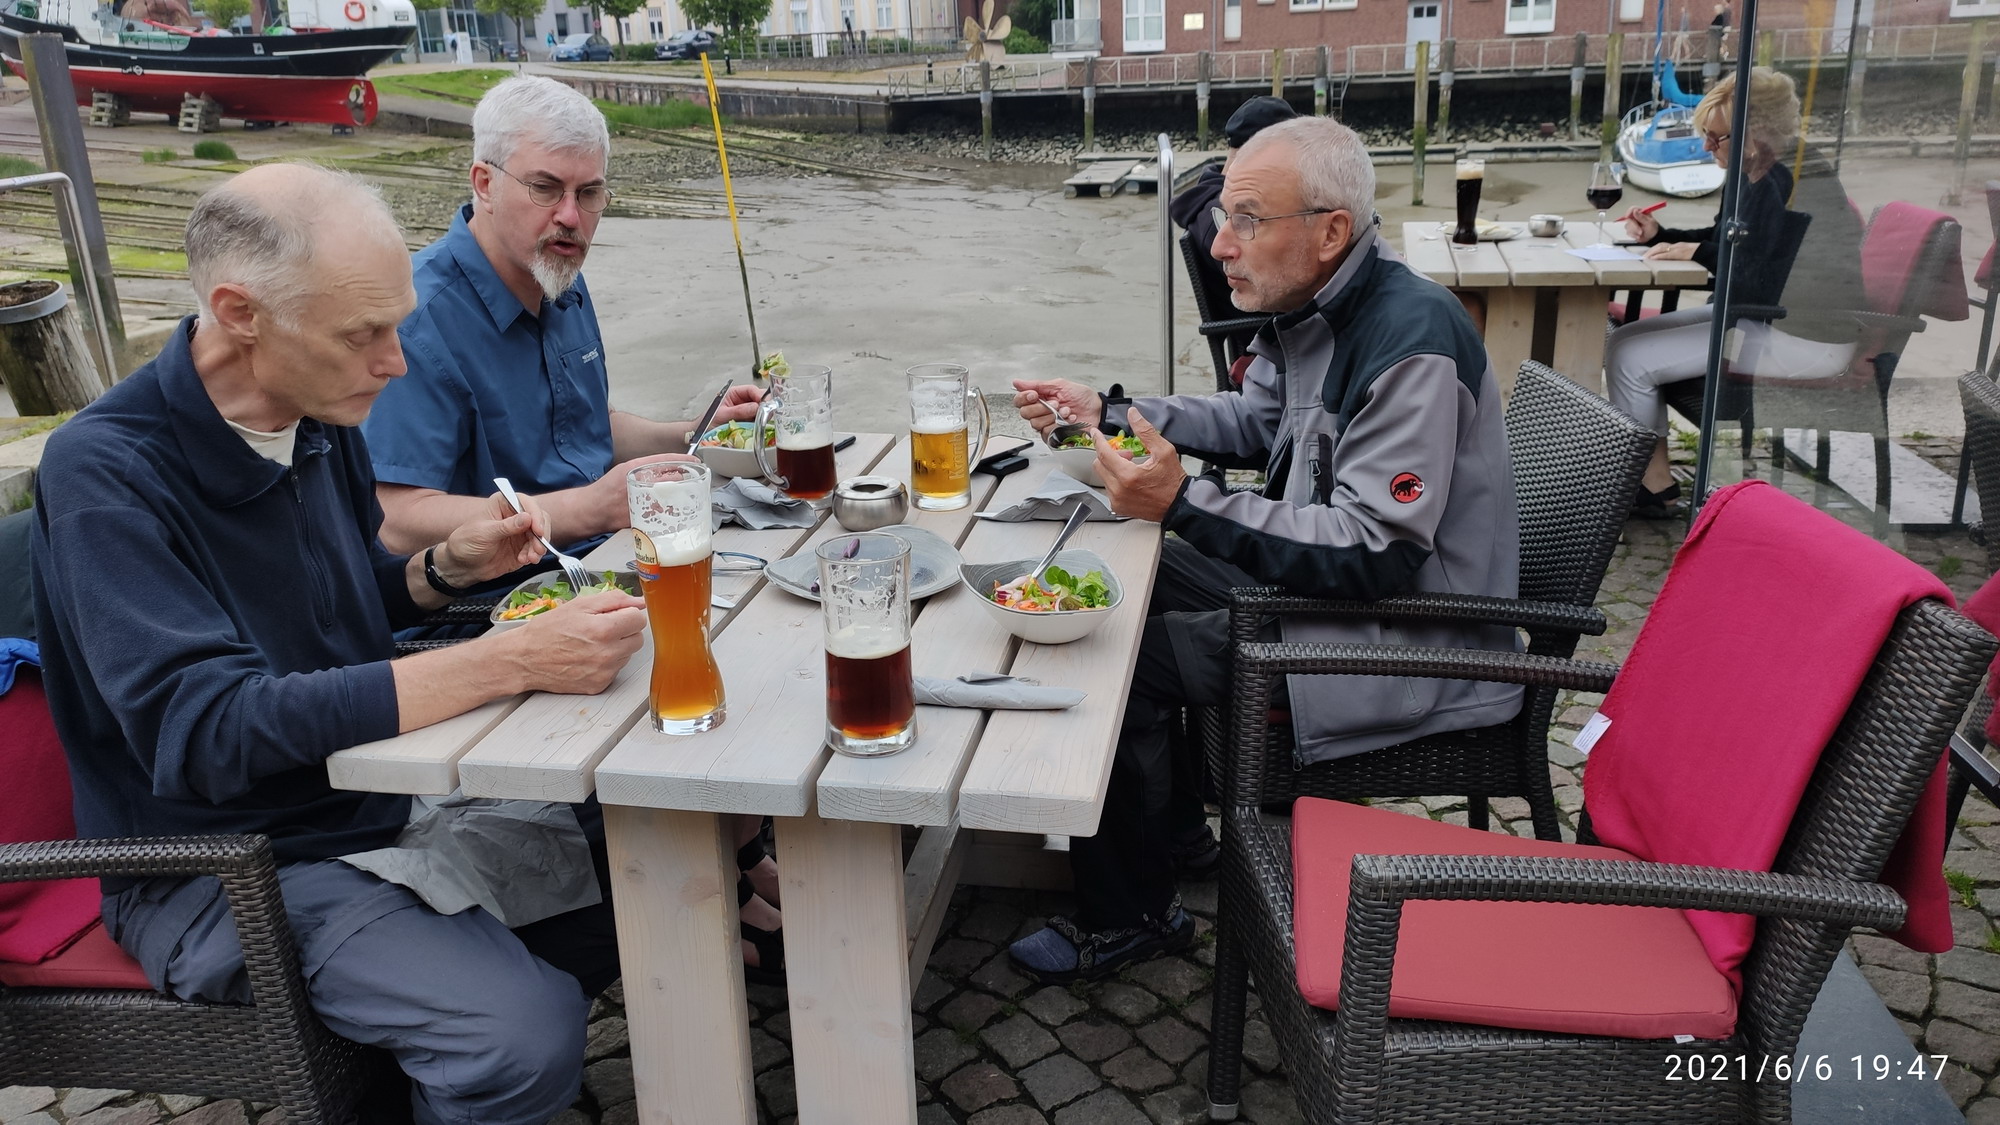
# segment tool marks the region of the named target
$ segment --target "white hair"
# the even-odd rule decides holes
[[[299,306],[311,291],[310,276],[320,226],[337,226],[345,237],[374,235],[403,245],[402,229],[375,186],[354,175],[305,162],[292,165],[306,173],[296,187],[286,192],[283,209],[271,209],[257,196],[226,183],[201,196],[190,213],[183,237],[189,276],[195,290],[201,322],[215,323],[209,296],[219,284],[241,285],[283,327],[296,329]]]
[[[608,159],[610,143],[608,128],[602,112],[590,100],[571,87],[550,78],[528,75],[508,78],[486,91],[473,112],[474,160],[504,166],[523,143],[538,143],[555,151],[584,153]]]
[[[1348,211],[1352,216],[1355,237],[1373,222],[1376,176],[1364,143],[1352,129],[1329,117],[1301,116],[1272,125],[1256,133],[1238,152],[1238,161],[1270,145],[1287,145],[1293,150],[1303,207]]]

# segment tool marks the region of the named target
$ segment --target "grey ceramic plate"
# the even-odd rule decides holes
[[[922,598],[941,592],[956,583],[962,558],[954,547],[936,534],[915,526],[898,524],[877,529],[881,533],[892,534],[904,540],[911,548],[911,598]],[[768,579],[776,586],[802,598],[818,602],[818,594],[812,590],[818,579],[817,557],[811,550],[801,550],[798,554],[770,563],[765,572]]]

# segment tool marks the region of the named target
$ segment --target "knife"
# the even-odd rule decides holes
[[[691,454],[703,436],[707,431],[723,400],[732,385],[726,380],[724,386],[713,398],[690,432],[688,440],[688,450]]]

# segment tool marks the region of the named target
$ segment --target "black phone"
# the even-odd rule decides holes
[[[1004,476],[1026,466],[1028,458],[1020,452],[1032,445],[1032,441],[1022,441],[1020,444],[990,455],[975,463],[973,468],[975,472],[981,472],[998,477]]]

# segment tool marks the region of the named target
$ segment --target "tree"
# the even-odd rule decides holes
[[[738,42],[745,28],[754,27],[769,15],[773,0],[681,0],[681,10],[695,28],[722,28],[726,39]]]
[[[204,0],[201,6],[203,12],[218,28],[229,29],[236,19],[249,14],[250,8],[249,0]]]
[[[543,0],[477,0],[477,7],[480,12],[492,15],[496,14],[510,18],[514,23],[517,50],[522,50],[522,30],[524,23],[534,20],[543,9]],[[438,0],[440,6],[444,0]]]
[[[637,12],[645,0],[599,0],[599,6],[607,13],[611,15],[618,30],[618,41],[621,46],[625,43],[623,36],[623,20]]]
[[[1043,40],[1049,40],[1052,20],[1060,14],[1058,0],[1015,0],[1007,10],[1017,31],[1024,29],[1036,38]],[[1010,44],[1010,54],[1013,49]]]

